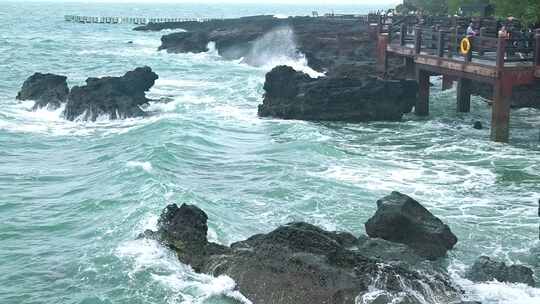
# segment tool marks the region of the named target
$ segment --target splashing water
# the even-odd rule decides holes
[[[226,304],[250,301],[238,293],[231,278],[197,274],[177,260],[173,253],[155,242],[136,238],[145,229],[153,228],[162,209],[169,203],[196,204],[209,214],[209,235],[213,241],[226,245],[292,221],[305,221],[330,229],[364,233],[363,223],[375,212],[376,200],[394,190],[412,195],[449,225],[460,240],[448,258],[453,279],[464,288],[468,297],[486,304],[540,304],[540,288],[517,284],[475,283],[463,279],[464,268],[484,253],[511,263],[519,263],[532,267],[539,282],[540,265],[537,206],[540,189],[540,148],[538,144],[539,110],[523,109],[512,112],[512,144],[506,145],[489,142],[489,130],[475,130],[470,125],[477,120],[489,126],[490,109],[480,97],[472,99],[472,113],[455,113],[455,90],[442,92],[434,78],[430,118],[420,119],[410,115],[398,123],[379,122],[362,124],[301,122],[257,118],[257,106],[262,100],[264,75],[275,64],[290,64],[307,71],[303,56],[293,51],[294,33],[284,28],[259,40],[252,53],[264,66],[256,68],[220,58],[211,46],[206,54],[171,54],[156,51],[162,33],[133,32],[129,26],[92,25],[65,23],[62,15],[84,12],[94,15],[140,15],[199,14],[210,17],[260,14],[263,6],[218,7],[151,5],[103,5],[76,3],[48,4],[7,2],[0,7],[0,60],[5,69],[0,84],[0,263],[0,294],[1,303],[176,303]],[[150,65],[161,77],[148,94],[150,98],[170,97],[169,103],[155,102],[148,106],[150,117],[115,121],[71,122],[60,117],[63,109],[31,111],[32,103],[13,100],[23,81],[34,72],[51,72],[68,76],[70,86],[83,83],[88,76],[120,75],[140,65]],[[311,7],[276,7],[266,12],[273,14],[310,14]],[[373,296],[382,291],[373,286]]]
[[[302,71],[314,78],[315,78],[325,75],[312,69],[308,65],[304,54],[300,53],[297,48],[294,36],[294,31],[289,27],[285,26],[283,27],[277,28],[265,34],[260,38],[255,41],[249,53],[243,60],[251,65],[258,66],[262,66],[264,69],[269,70],[278,65],[288,65],[299,71]]]

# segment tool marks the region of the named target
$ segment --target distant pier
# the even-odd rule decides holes
[[[145,25],[151,23],[158,23],[181,22],[206,22],[218,19],[204,18],[159,18],[137,17],[101,17],[89,16],[69,15],[65,15],[64,20],[68,22],[83,23],[115,24],[128,24]]]

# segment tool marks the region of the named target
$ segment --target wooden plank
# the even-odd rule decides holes
[[[404,56],[408,57],[412,57],[415,56],[414,49],[409,47],[390,44],[387,47],[387,51],[393,53]]]
[[[435,56],[423,55],[417,55],[415,59],[415,63],[434,67],[439,68],[436,72],[440,72],[442,75],[445,70],[454,71],[457,77],[466,74],[471,74],[472,77],[477,76],[484,78],[497,78],[498,74],[496,68],[491,66],[483,65],[475,63],[468,63],[461,61],[454,60],[446,58],[440,58]]]

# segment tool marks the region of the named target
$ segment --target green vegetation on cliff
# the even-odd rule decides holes
[[[404,5],[400,5],[398,9],[400,11],[411,11],[420,10],[431,15],[452,15],[457,14],[460,7],[466,5],[487,3],[495,5],[495,13],[497,17],[505,18],[511,16],[518,18],[525,23],[530,25],[540,23],[540,0],[515,0],[511,1],[507,0],[433,0],[406,0]]]

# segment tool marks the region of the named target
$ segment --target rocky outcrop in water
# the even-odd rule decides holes
[[[258,109],[258,114],[263,117],[269,116],[278,118],[323,121],[345,121],[354,122],[377,121],[397,121],[401,119],[403,114],[410,112],[415,102],[418,87],[416,81],[400,80],[385,80],[367,77],[363,79],[342,77],[322,77],[315,79],[311,78],[306,74],[287,66],[278,66],[267,73],[264,88],[265,92],[263,102]]]
[[[511,102],[511,106],[515,108],[532,107],[536,108],[540,108],[540,80],[536,80],[534,83],[526,85],[515,86],[512,90]],[[479,82],[474,82],[474,84],[472,87],[472,93],[480,96],[489,100],[493,100],[493,85],[485,83]]]
[[[152,24],[136,28],[138,30],[182,29],[188,31],[170,34],[162,36],[162,44],[159,49],[174,53],[191,52],[195,53],[208,51],[207,44],[214,41],[218,53],[226,59],[236,59],[243,58],[246,63],[254,65],[264,65],[273,57],[289,57],[296,58],[303,54],[307,60],[309,66],[318,71],[331,71],[335,68],[342,65],[351,65],[368,60],[374,61],[375,40],[369,37],[368,26],[359,19],[355,18],[324,18],[294,17],[283,19],[266,16],[254,16],[234,19],[214,20],[207,22],[185,22],[158,24]]]
[[[374,216],[369,219],[365,225],[367,234],[371,237],[381,238],[386,240],[405,244],[414,249],[416,253],[429,259],[434,259],[445,256],[447,251],[451,249],[457,242],[457,238],[445,224],[415,200],[408,196],[397,192],[392,192],[391,194],[377,201],[377,210]]]
[[[31,100],[35,101],[33,108],[34,110],[46,107],[52,110],[59,108],[62,104],[66,102],[69,93],[69,89],[67,83],[67,77],[65,76],[50,74],[35,73],[25,81],[19,93],[17,94],[16,99],[21,100]]]
[[[528,267],[520,265],[512,265],[508,266],[503,262],[493,260],[486,256],[482,256],[477,259],[471,268],[467,271],[466,276],[469,279],[475,282],[483,282],[496,280],[500,282],[519,283],[523,283],[531,286],[535,286],[535,282],[533,276],[533,271]]]
[[[117,119],[144,116],[145,112],[140,107],[149,102],[144,93],[154,85],[159,76],[148,67],[141,67],[129,72],[120,77],[87,78],[85,86],[75,86],[70,91],[67,85],[67,77],[51,74],[36,73],[26,80],[17,96],[18,100],[35,100],[34,110],[45,107],[52,109],[58,108],[61,104],[66,103],[66,107],[63,114],[66,119],[71,120],[79,119],[94,121],[101,115],[105,115],[112,119]]]
[[[298,222],[287,224],[265,234],[258,234],[227,247],[207,241],[207,215],[195,206],[185,204],[179,207],[174,204],[166,207],[158,221],[158,231],[146,231],[142,236],[159,240],[177,252],[180,261],[191,265],[195,271],[215,275],[228,275],[236,281],[239,291],[255,304],[318,304],[389,303],[394,300],[398,303],[460,303],[461,292],[454,287],[447,274],[436,265],[415,254],[413,250],[404,245],[379,239],[371,239],[364,236],[358,238],[347,232],[329,232],[308,223]]]
[[[74,120],[80,117],[84,120],[95,121],[99,115],[106,115],[111,119],[116,119],[143,116],[145,113],[140,107],[149,101],[144,94],[154,85],[159,76],[148,67],[142,67],[128,72],[123,77],[87,78],[85,86],[76,86],[72,88],[68,98],[64,115],[69,120]]]

